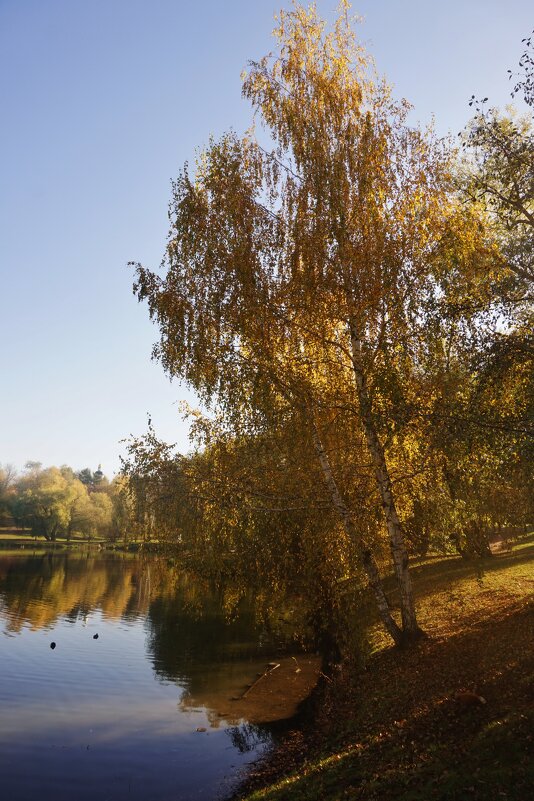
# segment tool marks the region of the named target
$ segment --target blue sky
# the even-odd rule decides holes
[[[291,3],[281,0],[68,0],[0,0],[0,100],[1,106],[0,239],[0,462],[21,466],[28,460],[95,468],[100,462],[108,476],[119,468],[120,439],[145,430],[148,411],[160,436],[188,449],[187,433],[175,401],[194,398],[177,383],[171,384],[149,354],[157,333],[131,292],[132,274],[125,264],[132,259],[157,268],[165,246],[170,182],[186,159],[193,160],[195,148],[231,126],[241,132],[250,122],[249,106],[240,98],[240,74],[248,59],[260,57],[272,48],[273,13]],[[469,95],[488,95],[495,106],[510,102],[506,69],[515,67],[521,52],[521,40],[534,26],[531,2],[520,0],[450,0],[446,3],[420,0],[361,0],[353,9],[366,19],[359,32],[398,94],[415,104],[415,118],[425,122],[434,114],[439,132],[458,132],[469,117]],[[336,0],[318,0],[319,12],[332,18]]]

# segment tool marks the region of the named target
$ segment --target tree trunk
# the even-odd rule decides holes
[[[45,521],[39,518],[32,526],[32,530],[35,528],[38,536],[43,536],[47,542],[51,540]]]
[[[419,637],[423,633],[417,623],[413,593],[409,571],[409,561],[403,532],[396,508],[391,481],[387,465],[383,446],[378,435],[372,411],[371,401],[369,396],[366,378],[361,359],[361,342],[353,328],[350,329],[352,362],[362,423],[367,444],[374,467],[376,479],[380,494],[389,537],[391,553],[400,593],[402,625],[402,640],[409,640]]]
[[[403,633],[392,616],[388,601],[383,588],[378,568],[371,551],[362,541],[362,537],[357,529],[353,516],[342,497],[332,472],[329,460],[322,443],[315,423],[312,418],[312,433],[314,446],[323,472],[324,479],[330,493],[331,499],[348,536],[355,544],[361,557],[363,566],[368,578],[369,584],[374,594],[380,617],[386,629],[396,644],[400,645],[403,639]]]

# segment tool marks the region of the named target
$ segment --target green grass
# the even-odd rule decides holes
[[[532,535],[511,552],[471,564],[456,558],[433,559],[414,568],[414,579],[421,623],[430,636],[413,650],[400,652],[390,648],[381,633],[373,627],[375,652],[363,672],[345,670],[327,690],[314,722],[303,732],[291,732],[268,761],[259,765],[248,789],[240,797],[253,801],[340,801],[347,798],[368,801],[462,801],[466,799],[522,801],[534,792],[533,732],[534,728],[533,684],[534,664],[533,641],[534,539]],[[475,691],[487,700],[486,704],[463,708],[456,697],[461,691]]]

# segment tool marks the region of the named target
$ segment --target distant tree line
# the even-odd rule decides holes
[[[53,542],[60,538],[71,539],[75,537],[120,539],[127,537],[130,530],[129,503],[125,479],[121,475],[110,482],[99,469],[93,473],[89,468],[76,472],[69,467],[44,467],[38,462],[28,462],[23,472],[19,474],[9,466],[0,467],[0,524],[5,527],[9,525],[30,530],[37,537]]]

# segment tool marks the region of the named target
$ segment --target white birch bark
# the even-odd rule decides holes
[[[371,402],[368,391],[365,372],[361,357],[361,341],[352,327],[350,331],[352,360],[361,418],[367,445],[373,462],[376,479],[380,494],[389,537],[391,553],[400,593],[403,634],[409,638],[422,633],[418,626],[409,569],[409,561],[402,528],[397,511],[383,446],[378,435],[372,412]]]
[[[336,510],[348,536],[355,544],[361,557],[363,566],[368,578],[369,584],[374,594],[380,617],[385,627],[396,644],[400,644],[402,640],[402,631],[392,616],[388,601],[384,592],[378,568],[371,551],[363,542],[352,515],[341,495],[333,474],[328,457],[326,453],[314,421],[312,420],[312,433],[314,446],[321,466],[325,482],[330,494],[333,505]]]

